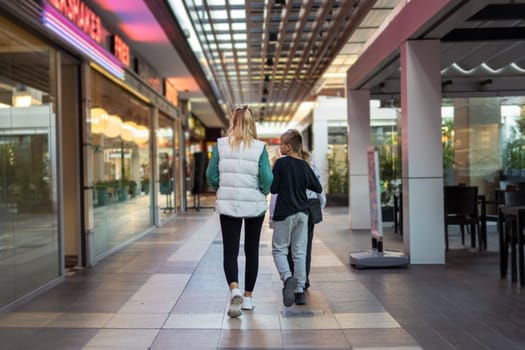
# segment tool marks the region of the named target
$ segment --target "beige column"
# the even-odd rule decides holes
[[[368,176],[367,147],[371,145],[370,117],[370,94],[368,90],[350,90],[348,93],[348,116],[347,114],[349,129],[348,139],[349,151],[349,194],[350,206],[349,206],[351,225],[351,229],[370,229],[369,191]]]
[[[444,228],[443,185],[441,130],[440,42],[435,39],[425,41],[407,41],[401,45],[401,84],[402,118],[401,116],[403,209],[404,237],[404,252],[409,255],[411,264],[443,264],[445,260]]]

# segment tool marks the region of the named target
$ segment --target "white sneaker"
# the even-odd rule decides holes
[[[231,291],[231,295],[230,304],[227,314],[231,317],[233,318],[238,317],[241,315],[241,305],[243,302],[243,297],[240,290],[236,288]]]
[[[243,297],[243,300],[241,308],[243,310],[253,310],[255,307],[252,297]]]

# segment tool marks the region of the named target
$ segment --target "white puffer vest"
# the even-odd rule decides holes
[[[265,146],[264,142],[256,140],[253,141],[250,148],[244,148],[243,143],[237,150],[232,150],[228,142],[228,138],[224,137],[217,140],[219,159],[219,187],[216,194],[216,210],[220,214],[236,217],[257,217],[263,215],[267,209],[267,205],[266,196],[259,190],[259,160]]]

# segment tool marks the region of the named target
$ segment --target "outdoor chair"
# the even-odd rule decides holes
[[[464,246],[465,243],[465,227],[470,228],[471,240],[471,246],[475,248],[476,242],[475,234],[479,235],[479,243],[483,242],[480,229],[481,223],[478,204],[478,188],[475,186],[445,186],[444,191],[444,195],[445,231],[445,236],[446,250],[449,251],[449,236],[448,225],[457,225],[460,227],[461,235],[461,241]]]

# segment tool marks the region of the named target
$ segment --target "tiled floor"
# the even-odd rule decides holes
[[[265,222],[260,248],[261,257],[259,275],[254,296],[257,307],[236,319],[227,318],[228,292],[222,269],[222,247],[217,216],[210,209],[192,210],[178,216],[142,239],[105,259],[92,269],[71,273],[64,282],[27,303],[0,315],[0,349],[6,349],[239,349],[525,349],[525,306],[520,288],[499,279],[494,229],[489,230],[489,253],[459,247],[457,235],[453,235],[446,265],[433,266],[413,265],[407,268],[356,270],[348,265],[348,254],[352,251],[368,248],[370,240],[368,231],[350,232],[348,228],[348,208],[327,208],[323,222],[316,227],[308,305],[287,307],[282,306],[281,285],[271,255],[271,232]],[[387,228],[385,235],[385,249],[401,250],[402,238]],[[241,255],[240,260],[241,287],[245,260]]]

